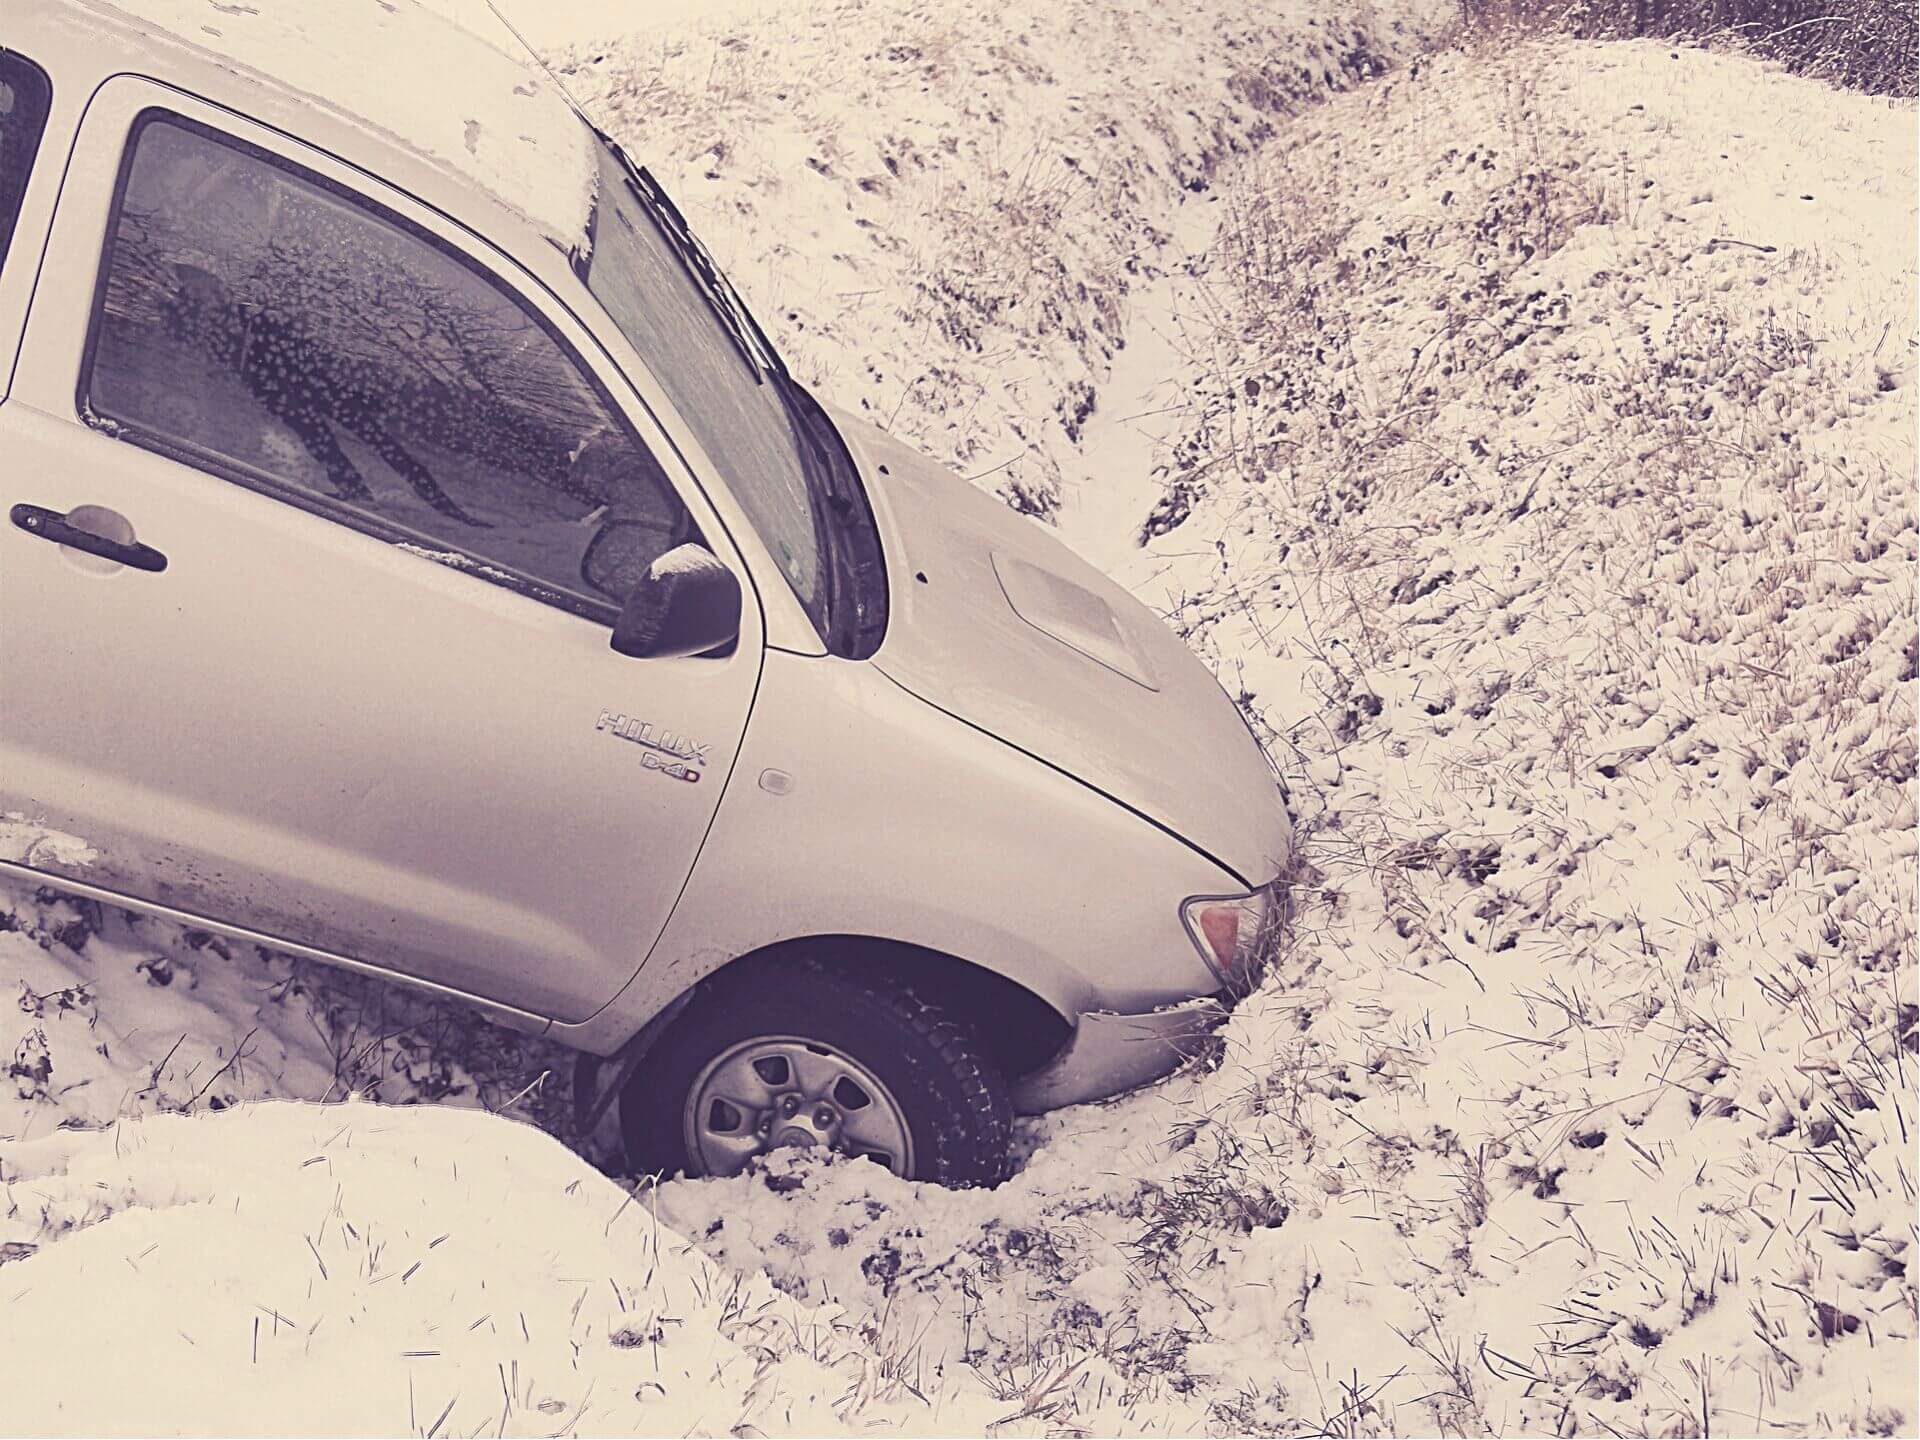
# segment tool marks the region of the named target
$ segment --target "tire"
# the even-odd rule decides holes
[[[1011,1107],[1006,1080],[984,1053],[970,1026],[937,1005],[919,999],[909,986],[815,957],[743,962],[709,979],[635,1070],[620,1097],[620,1121],[630,1163],[641,1173],[701,1175],[737,1171],[759,1115],[760,1149],[774,1143],[816,1143],[872,1155],[905,1177],[956,1187],[995,1185],[1010,1171]],[[732,1075],[763,1087],[737,1105],[716,1093],[744,1089]],[[708,1099],[702,1116],[689,1113],[697,1084]],[[810,1089],[808,1080],[834,1070],[840,1078]],[[731,1148],[714,1164],[708,1158],[722,1142]],[[905,1145],[874,1139],[899,1133]],[[822,1097],[832,1102],[809,1110]]]

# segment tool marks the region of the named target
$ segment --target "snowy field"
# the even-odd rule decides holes
[[[794,1151],[731,1181],[621,1184],[506,1112],[565,1132],[564,1058],[433,1008],[172,927],[0,891],[0,978],[20,995],[0,1139],[0,1433],[634,1433],[1916,1434],[1916,879],[1915,106],[1842,93],[1743,59],[1644,43],[1430,51],[1431,14],[1219,0],[1200,18],[1139,6],[826,0],[803,8],[744,5],[562,58],[583,99],[660,169],[806,377],[1051,523],[1163,613],[1219,672],[1284,764],[1305,845],[1292,947],[1204,1063],[1138,1095],[1022,1123],[1019,1173],[994,1192],[945,1192]],[[0,825],[0,855],[49,841]]]

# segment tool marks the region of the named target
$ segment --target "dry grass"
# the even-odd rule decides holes
[[[561,58],[563,72],[616,133],[629,133],[710,235],[799,372],[833,399],[920,444],[1030,515],[1053,516],[1099,381],[1121,345],[1126,296],[1161,260],[1165,222],[1184,195],[1208,192],[1223,167],[1314,101],[1375,76],[1418,40],[1411,28],[1366,6],[1300,14],[1241,0],[1216,0],[1201,13],[1072,3],[1041,8],[975,0],[935,12],[905,3],[847,4],[729,18],[688,36]]]
[[[1351,155],[1305,146],[1248,173],[1221,244],[1214,314],[1231,326],[1153,533],[1197,523],[1234,547],[1211,585],[1186,570],[1175,614],[1200,647],[1226,657],[1288,756],[1311,871],[1289,983],[1345,974],[1306,1035],[1233,1058],[1247,1085],[1186,1123],[1190,1169],[1169,1185],[1173,1224],[1146,1209],[1149,1274],[1217,1245],[1266,1194],[1289,1196],[1289,1227],[1310,1223],[1328,1150],[1410,1238],[1444,1221],[1458,1245],[1398,1330],[1405,1375],[1360,1367],[1324,1428],[1738,1431],[1751,1408],[1870,1429],[1902,1410],[1794,1411],[1823,1351],[1875,1323],[1831,1281],[1840,1257],[1878,1246],[1884,1266],[1851,1266],[1910,1355],[1916,1306],[1909,1226],[1914,1193],[1913,875],[1879,860],[1914,824],[1915,521],[1911,453],[1821,438],[1829,426],[1868,425],[1895,383],[1811,315],[1747,300],[1727,273],[1814,295],[1835,276],[1830,259],[1674,254],[1652,216],[1636,218],[1635,175],[1569,127],[1529,59],[1509,59],[1480,81],[1500,133],[1459,126],[1441,211],[1352,209]],[[1540,1307],[1544,1339],[1506,1354],[1447,1319],[1461,1295],[1556,1246],[1583,1257],[1582,1280],[1553,1302],[1515,1283],[1515,1303]],[[1432,1069],[1500,1099],[1476,1130],[1374,1134],[1365,1101],[1384,1090],[1419,1115]],[[1366,998],[1408,969],[1434,988],[1430,1018]],[[1585,243],[1604,271],[1582,292],[1542,265]],[[1672,900],[1635,896],[1632,865],[1669,867]],[[1620,1183],[1652,1189],[1694,1176],[1695,1198],[1674,1211]],[[1277,1418],[1255,1392],[1226,1403],[1223,1416]],[[1635,1220],[1604,1236],[1601,1217],[1624,1203]],[[1734,1307],[1752,1311],[1741,1341],[1725,1327]]]
[[[1507,44],[1515,33],[1561,33],[1584,39],[1626,39],[1647,37],[1731,46],[1785,64],[1789,69],[1870,93],[1912,97],[1920,92],[1920,37],[1914,6],[1902,0],[1461,0],[1462,28],[1469,36],[1494,44]]]

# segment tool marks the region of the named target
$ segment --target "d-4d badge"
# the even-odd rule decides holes
[[[707,760],[708,744],[694,741],[683,734],[656,728],[651,722],[603,710],[596,721],[596,729],[643,747],[649,752],[642,757],[644,766],[672,778],[690,783],[700,782]]]

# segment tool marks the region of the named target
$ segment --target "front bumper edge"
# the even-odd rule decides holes
[[[1014,1082],[1012,1102],[1017,1114],[1037,1114],[1068,1105],[1106,1098],[1165,1076],[1198,1051],[1202,1041],[1227,1018],[1227,1006],[1209,995],[1144,1014],[1083,1012],[1071,1039],[1047,1064]]]

